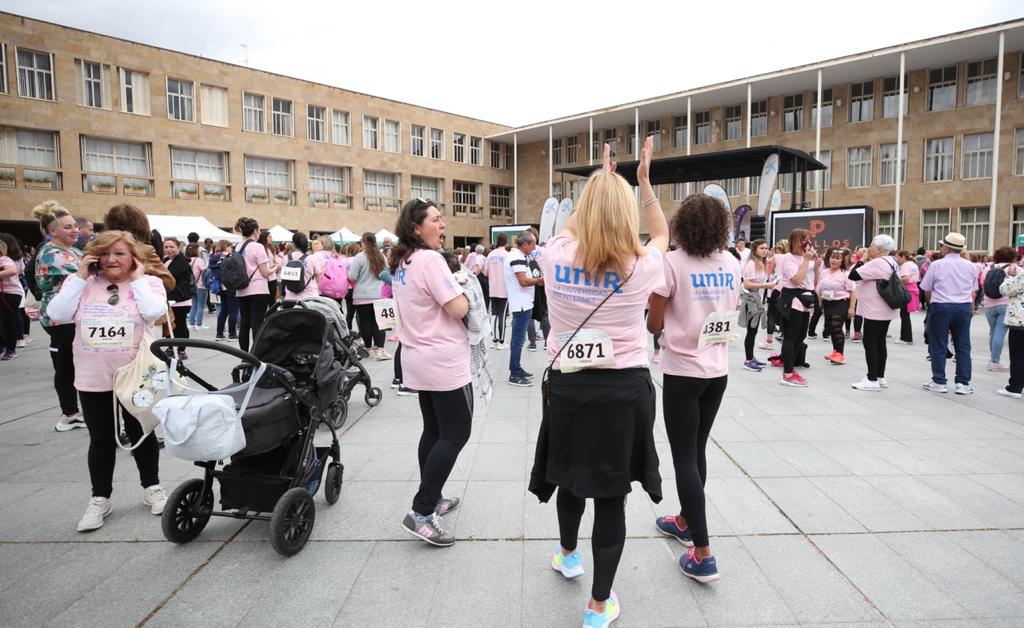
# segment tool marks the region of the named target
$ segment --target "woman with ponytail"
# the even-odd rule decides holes
[[[380,272],[386,268],[386,261],[381,251],[377,248],[375,234],[366,231],[361,238],[362,251],[356,255],[349,269],[349,280],[355,282],[353,300],[358,318],[359,331],[366,349],[371,356],[379,360],[393,359],[385,348],[386,332],[378,328],[373,306],[373,302],[380,299],[384,284],[380,278]]]

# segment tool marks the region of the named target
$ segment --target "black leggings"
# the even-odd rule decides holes
[[[257,336],[272,300],[270,294],[257,294],[237,297],[240,311],[239,347],[244,351],[249,351],[250,345],[250,336],[254,342]]]
[[[77,393],[74,385],[75,377],[75,368],[73,354],[73,343],[76,333],[74,324],[63,324],[42,328],[50,337],[50,355],[54,370],[54,384],[62,414],[69,417],[79,411]]]
[[[595,601],[606,601],[609,597],[624,545],[626,532],[625,519],[625,495],[606,498],[594,498],[594,521],[592,535],[592,549],[594,557],[594,576],[591,595]],[[560,487],[557,492],[556,503],[560,534],[560,545],[566,550],[573,551],[577,548],[579,527],[585,508],[586,500]]]
[[[373,304],[369,303],[355,306],[358,317],[359,332],[365,346],[368,350],[372,347],[380,348],[384,348],[386,339],[386,332],[378,329]]]
[[[887,358],[886,337],[891,321],[887,320],[880,320],[864,319],[862,344],[863,343],[868,370],[867,376],[870,381],[875,381],[879,378],[884,378]]]
[[[505,334],[507,314],[508,312],[507,303],[508,299],[500,297],[491,297],[490,302],[491,308],[492,339],[495,343],[502,344],[505,342]]]
[[[344,299],[346,306],[345,313],[347,326],[350,331],[353,325],[353,321],[355,314],[353,291],[350,289],[346,294]]]
[[[223,291],[220,294],[220,308],[217,316],[216,337],[223,338],[224,334],[225,322],[227,325],[229,334],[232,338],[236,336],[236,319],[239,313],[238,308],[238,301],[234,293],[229,294]]]
[[[19,305],[22,299],[21,295],[9,293],[0,293],[0,336],[3,340],[5,350],[15,352],[17,342],[20,338],[20,318]]]
[[[755,321],[752,325],[748,325],[744,341],[745,359],[749,361],[754,359],[754,346],[758,329],[758,325]]]
[[[412,510],[423,517],[433,513],[442,496],[442,490],[456,462],[458,455],[470,437],[473,411],[473,392],[471,383],[463,387],[448,391],[419,391],[419,403],[423,420],[423,429],[418,448],[418,456],[421,478],[419,488],[413,500]]]
[[[813,307],[808,329],[808,335],[817,335],[816,329],[819,321],[822,317],[823,313],[823,309],[820,301],[816,301]],[[825,333],[823,326],[823,334]]]
[[[727,386],[728,376],[706,379],[665,374],[663,382],[663,414],[673,459],[678,495],[681,504],[680,515],[685,519],[695,546],[704,547],[709,546],[704,490],[707,474],[706,449],[707,441]]]
[[[854,333],[861,333],[863,322],[864,321],[863,317],[859,315],[855,315],[853,321],[853,325]]]
[[[110,498],[112,491],[112,482],[116,459],[115,429],[113,405],[114,401],[113,391],[97,392],[81,391],[80,396],[84,419],[88,428],[89,435],[88,464],[93,496]],[[150,433],[141,444],[132,453],[139,471],[140,481],[143,488],[159,484],[159,446],[155,435]],[[134,444],[142,437],[142,428],[136,419],[126,411],[122,410],[124,430]]]
[[[401,343],[398,343],[393,359],[394,365],[394,379],[400,383],[403,382],[403,373],[401,363],[401,351],[402,347]]]
[[[907,342],[913,342],[913,335],[911,317],[906,304],[900,310],[900,318],[901,322],[900,329],[900,340]]]
[[[177,339],[186,339],[190,338],[188,323],[188,316],[190,309],[189,307],[172,307],[171,310],[174,316],[173,327],[173,337]]]
[[[781,350],[785,375],[792,373],[795,365],[798,350],[806,338],[810,313],[791,309],[789,314],[789,318],[785,320],[783,328],[784,336]]]
[[[780,293],[778,292],[774,292],[769,295],[767,303],[767,335],[771,336],[774,334],[779,323],[777,311],[777,304]]]
[[[825,313],[826,324],[823,330],[823,334],[827,332],[830,334],[833,350],[841,354],[844,352],[845,344],[844,324],[848,321],[847,315],[829,314]]]

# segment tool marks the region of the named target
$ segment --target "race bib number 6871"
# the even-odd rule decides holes
[[[560,358],[560,370],[564,373],[570,373],[589,368],[615,368],[615,362],[612,341],[605,331],[594,329],[582,329],[570,340],[572,332],[563,333],[559,335],[559,341],[565,345]]]

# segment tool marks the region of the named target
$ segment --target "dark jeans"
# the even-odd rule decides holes
[[[1024,328],[1014,327],[1010,327],[1008,333],[1009,366],[1010,370],[1009,381],[1006,389],[1011,392],[1019,393],[1024,392]]]
[[[16,345],[21,336],[19,319],[20,319],[19,305],[22,299],[21,295],[10,293],[0,293],[0,336],[3,339],[4,349],[12,352],[15,351]]]
[[[378,329],[374,312],[373,303],[355,306],[358,317],[358,322],[359,332],[364,344],[367,349],[375,348],[384,348],[386,340],[386,332]]]
[[[216,336],[220,338],[224,337],[224,331],[226,321],[230,336],[237,336],[236,323],[238,316],[238,304],[237,297],[233,295],[229,295],[221,291],[219,308],[217,316]]]
[[[900,340],[907,342],[913,342],[913,334],[911,317],[906,305],[904,305],[900,310]]]
[[[190,336],[188,325],[188,320],[190,309],[189,307],[171,307],[171,311],[174,317],[172,334],[175,339],[188,339]]]
[[[796,361],[796,356],[806,337],[810,313],[791,309],[789,318],[783,321],[783,329],[784,337],[781,350],[785,374],[792,374]]]
[[[74,324],[63,324],[42,328],[50,337],[50,355],[54,370],[54,384],[62,414],[66,416],[73,415],[79,411],[77,392],[74,385],[75,375],[75,368],[73,354],[73,341],[76,333]]]
[[[89,433],[88,464],[93,497],[110,497],[117,450],[113,407],[114,401],[113,391],[97,392],[87,392],[83,391],[79,393],[83,414]],[[159,447],[155,434],[149,433],[142,444],[132,452],[140,477],[140,482],[143,488],[159,484]],[[142,428],[134,417],[122,410],[123,425],[126,433],[134,444],[142,437]]]
[[[624,545],[626,528],[625,523],[625,495],[607,498],[594,498],[594,521],[592,535],[592,549],[594,560],[594,578],[591,595],[597,602],[609,599],[611,590]],[[577,548],[579,527],[585,508],[586,500],[571,493],[563,488],[558,488],[556,501],[561,547],[571,551]]]
[[[244,351],[249,351],[250,345],[250,337],[254,342],[261,327],[267,311],[273,300],[269,294],[260,294],[237,297],[240,313],[239,338],[239,347]]]
[[[875,381],[879,378],[884,378],[887,358],[886,337],[891,321],[887,320],[880,320],[864,319],[862,344],[864,348],[868,371],[867,376],[870,381]]]
[[[423,429],[418,448],[418,456],[421,478],[418,490],[413,501],[412,508],[418,515],[425,516],[431,514],[442,497],[442,491],[460,452],[470,437],[473,411],[473,392],[471,383],[463,387],[449,391],[419,391],[419,403],[423,420]]]
[[[526,340],[526,335],[527,327],[532,321],[532,308],[530,309],[512,313],[512,335],[510,343],[510,354],[509,367],[511,376],[521,376],[525,373],[521,366],[521,353]]]
[[[947,379],[945,371],[947,347],[951,333],[956,356],[955,383],[969,384],[972,376],[970,326],[972,317],[971,302],[957,304],[932,302],[929,308],[927,324],[928,343],[933,381],[938,384],[947,384]]]
[[[704,489],[707,475],[706,447],[709,436],[727,386],[728,376],[706,379],[665,374],[663,382],[663,406],[665,423],[672,454],[678,494],[681,506],[680,515],[685,519],[695,546],[704,547],[709,546]]]
[[[536,327],[532,322],[527,325],[527,336],[531,347],[536,347],[537,335]],[[550,324],[548,316],[545,316],[540,322],[541,336],[545,343],[550,332]],[[657,349],[657,337],[656,335],[655,346]]]

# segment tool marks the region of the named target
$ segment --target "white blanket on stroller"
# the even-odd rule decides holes
[[[489,370],[488,354],[485,342],[489,328],[489,316],[481,285],[474,274],[462,269],[454,274],[455,278],[463,287],[469,303],[469,310],[463,320],[468,332],[471,351],[471,370],[473,385],[479,392],[485,403],[489,403],[493,395],[493,378]]]

